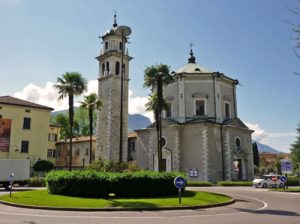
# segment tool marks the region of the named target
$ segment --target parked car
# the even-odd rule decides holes
[[[253,180],[253,186],[257,188],[277,187],[282,188],[283,188],[285,183],[281,180],[281,176],[280,175],[270,174],[268,175],[264,175],[260,177]]]

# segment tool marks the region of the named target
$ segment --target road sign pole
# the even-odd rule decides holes
[[[179,204],[181,204],[181,192],[182,192],[180,187],[178,190]]]

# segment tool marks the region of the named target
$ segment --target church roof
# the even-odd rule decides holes
[[[175,73],[201,73],[199,74],[204,73],[211,73],[213,72],[208,69],[203,67],[195,63],[189,63],[180,68],[175,71]]]
[[[194,73],[192,74],[197,73],[212,73],[212,71],[197,64],[196,63],[196,58],[194,57],[192,49],[190,51],[190,58],[188,58],[188,64],[187,64],[180,68],[175,71],[175,73]]]

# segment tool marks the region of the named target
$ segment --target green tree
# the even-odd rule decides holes
[[[65,139],[70,137],[69,128],[69,118],[67,114],[60,113],[56,115],[51,117],[51,122],[61,126],[60,131],[60,139]]]
[[[169,66],[168,66],[164,64],[158,64],[160,65],[146,67],[145,71],[144,72],[144,87],[150,87],[153,92],[156,88],[157,105],[154,109],[155,118],[156,122],[157,140],[158,154],[158,168],[159,172],[162,172],[162,147],[161,143],[162,135],[161,121],[161,117],[163,106],[163,86],[170,84],[174,80],[173,76],[169,74]]]
[[[92,139],[94,127],[93,124],[94,124],[93,119],[94,121],[94,111],[96,110],[100,110],[100,109],[102,105],[101,101],[98,98],[97,100],[97,95],[94,93],[89,94],[91,95],[84,96],[84,101],[80,102],[81,104],[80,108],[86,109],[88,111],[89,119],[89,127],[90,145],[90,165],[92,162],[93,157],[92,154]]]
[[[74,121],[77,122],[77,131],[79,136],[88,136],[89,134],[89,118],[88,111],[85,109],[81,107],[80,107],[76,109],[74,115]]]
[[[60,95],[58,99],[60,100],[66,98],[64,97],[68,97],[69,107],[69,120],[70,140],[70,150],[69,169],[71,172],[72,168],[72,139],[73,135],[74,113],[74,97],[82,94],[87,88],[87,81],[83,78],[81,74],[77,72],[66,72],[66,73],[62,75],[62,77],[57,77],[57,83],[53,86],[58,90]]]
[[[45,160],[38,160],[33,166],[34,171],[43,172],[48,172],[54,168],[54,164],[52,162]]]
[[[257,144],[255,141],[252,145],[253,155],[253,162],[256,167],[259,167],[259,154]]]
[[[291,143],[291,149],[290,149],[292,161],[293,161],[294,166],[295,168],[297,163],[298,165],[300,162],[300,124],[298,124],[298,128],[296,129],[297,131],[298,136],[297,136],[295,141],[292,145]]]

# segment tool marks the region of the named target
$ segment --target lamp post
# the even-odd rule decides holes
[[[120,110],[120,125],[119,152],[119,163],[123,162],[122,161],[123,142],[123,100],[124,96],[123,91],[124,86],[123,82],[124,78],[124,55],[124,51],[125,43],[124,38],[127,38],[131,33],[131,29],[127,26],[118,26],[115,30],[116,33],[120,35],[121,35],[122,40],[121,59],[121,87]]]

